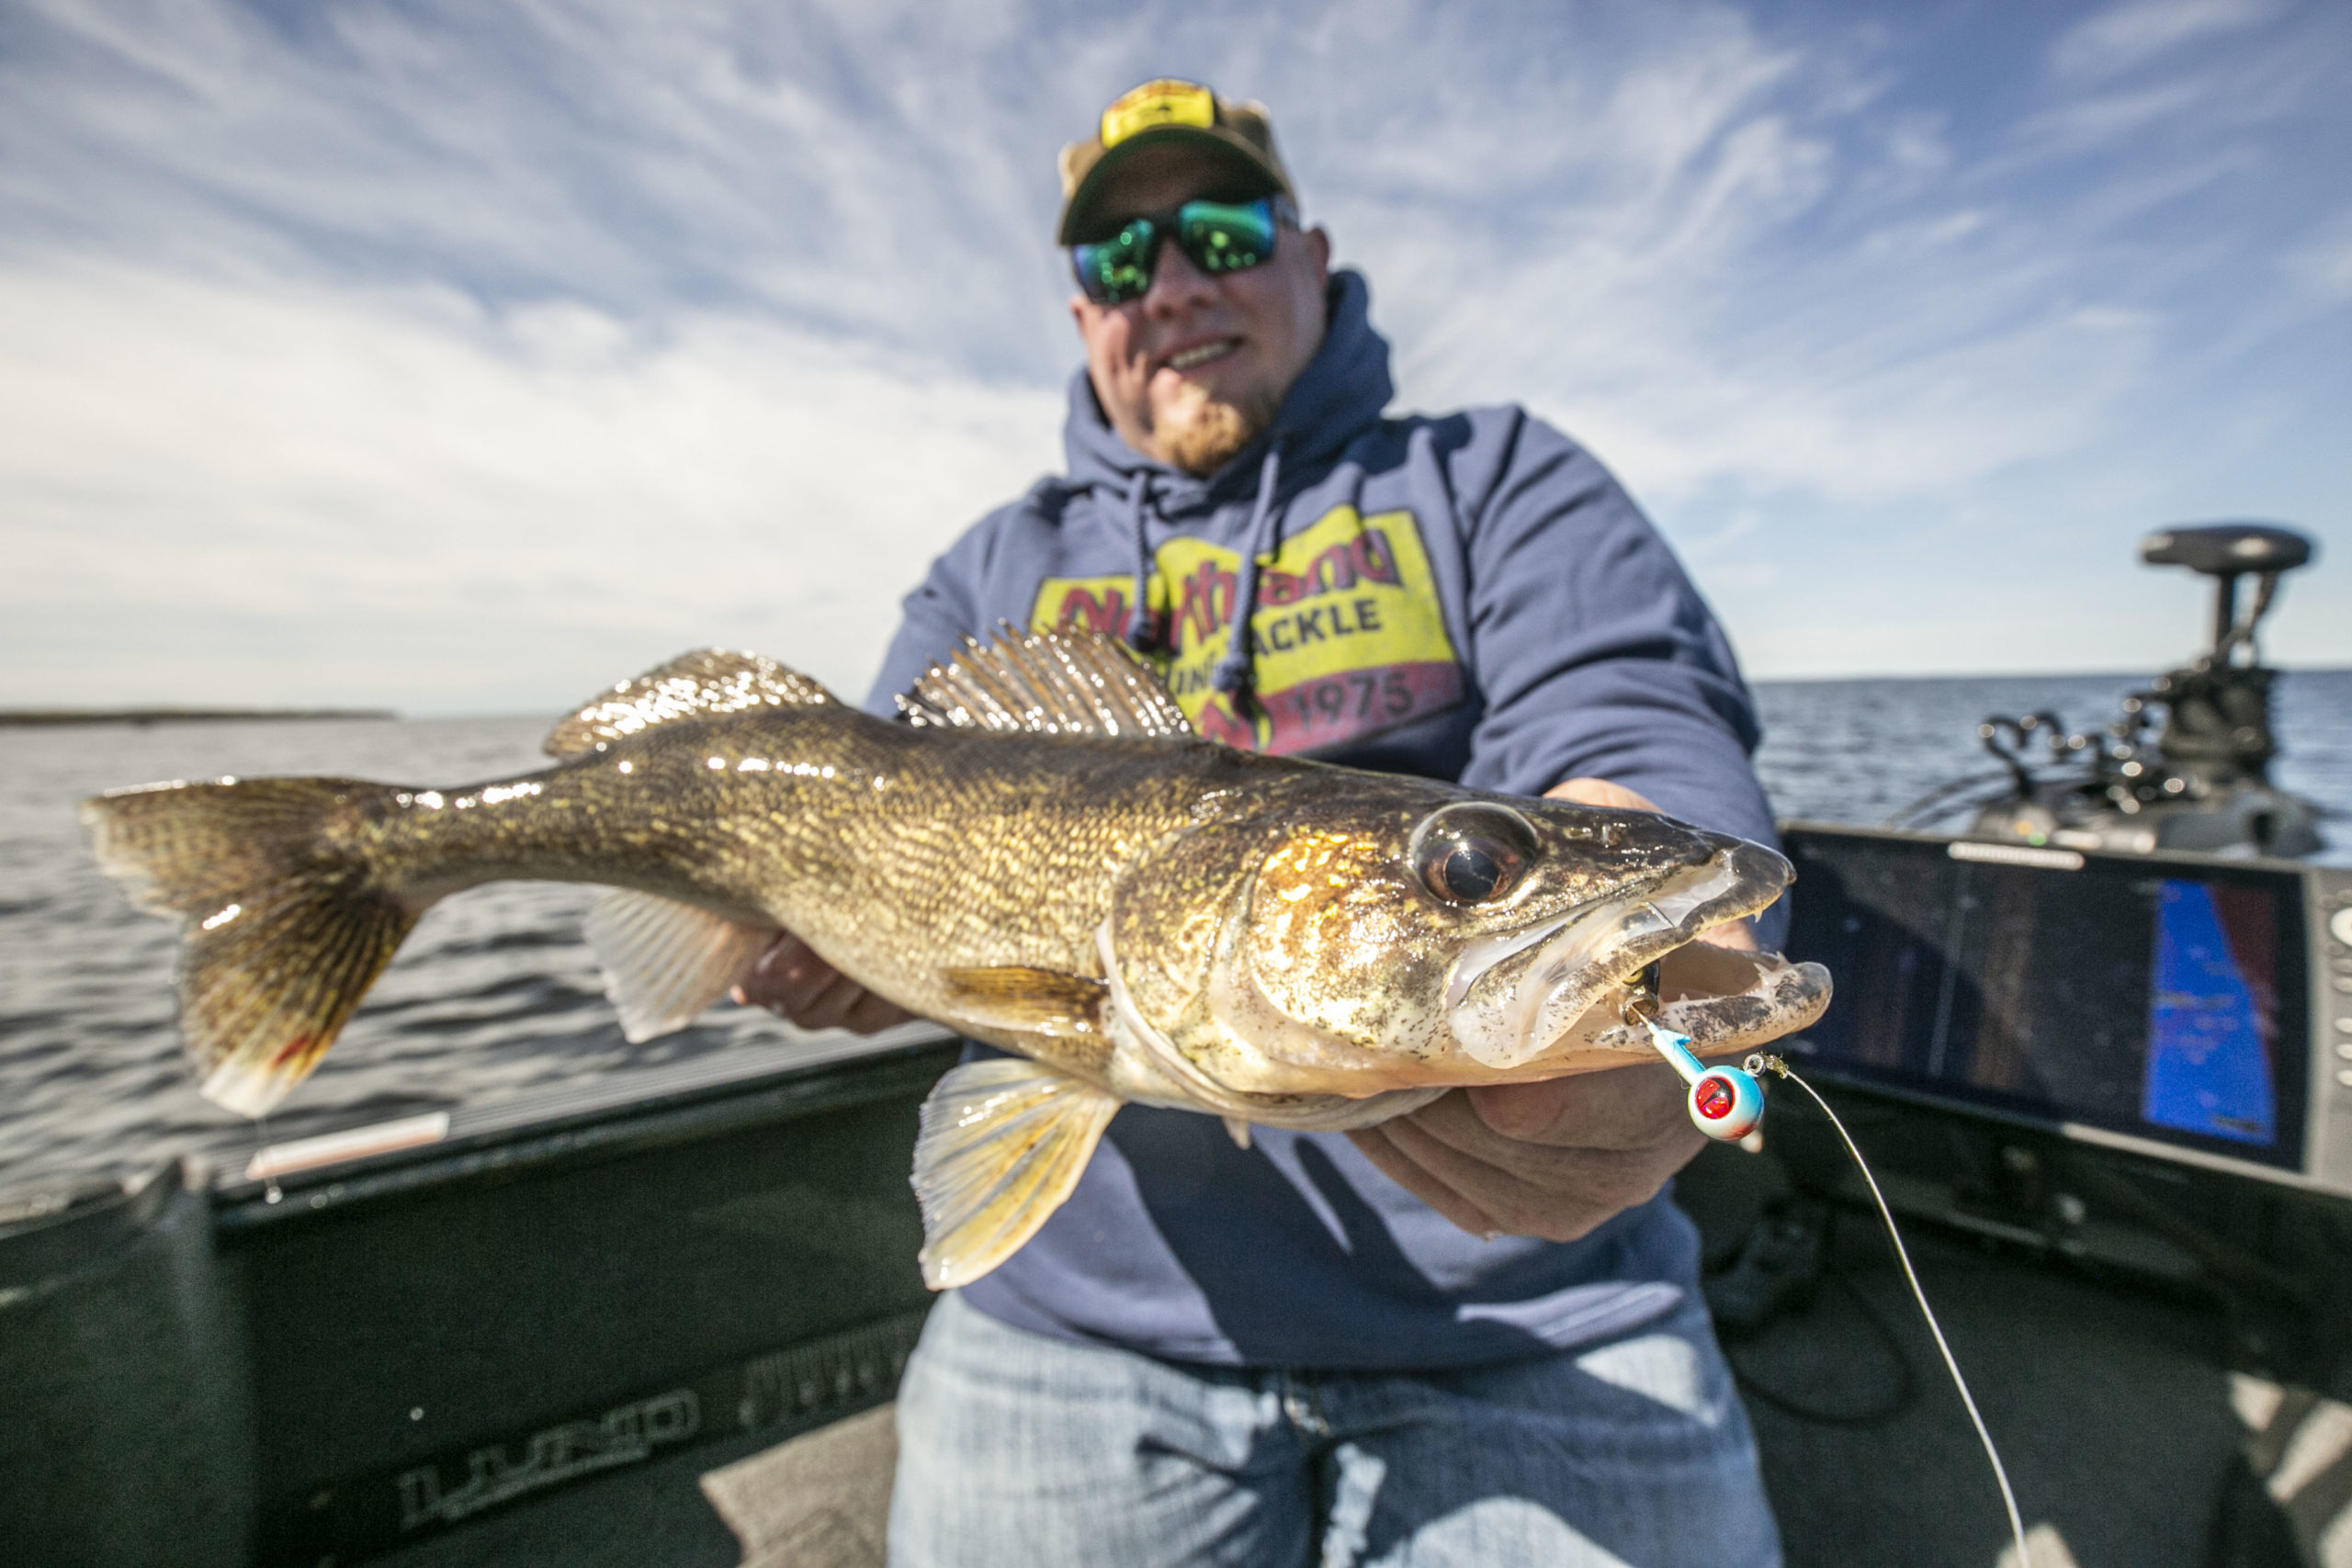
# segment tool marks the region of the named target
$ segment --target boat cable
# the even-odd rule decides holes
[[[2007,773],[1971,773],[1948,781],[1909,801],[1885,817],[1879,826],[1883,829],[1910,828],[1917,820],[1939,818],[1967,807],[1973,807],[2007,795],[2012,779]],[[1986,797],[1982,803],[1975,798],[1980,794]]]
[[[1863,1156],[1842,1122],[1820,1094],[1777,1055],[1760,1054],[1750,1055],[1742,1066],[1750,1076],[1765,1070],[1799,1086],[1828,1119],[1858,1166],[1881,1215],[1906,1280],[1989,1461],[2000,1493],[2017,1550],[2018,1568],[2030,1568],[2032,1561],[2017,1501],[2000,1456],[1926,1295],[1888,1204]]]
[[[1893,1390],[1874,1405],[1845,1410],[1819,1407],[1776,1388],[1740,1362],[1728,1344],[1724,1348],[1725,1358],[1742,1392],[1759,1403],[1806,1424],[1852,1430],[1874,1429],[1899,1418],[1917,1404],[1917,1380],[1894,1324],[1836,1258],[1835,1212],[1830,1213],[1824,1221],[1822,1275],[1841,1291],[1885,1352],[1893,1375]]]

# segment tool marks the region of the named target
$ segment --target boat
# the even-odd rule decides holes
[[[522,1100],[272,1146],[237,1168],[170,1161],[134,1179],[0,1198],[0,1562],[343,1568],[346,1565],[878,1563],[890,1477],[889,1400],[931,1302],[915,1266],[922,1224],[907,1179],[919,1105],[959,1047],[922,1024],[868,1040],[833,1033]],[[2038,1565],[2340,1563],[2352,1543],[2352,872],[2281,856],[2220,784],[2199,797],[2246,834],[2200,850],[2122,842],[2083,800],[2031,777],[1962,833],[1784,824],[1805,884],[1791,952],[1838,965],[1847,1032],[1811,1031],[1787,1055],[1848,1124],[1905,1226],[1928,1292],[2014,1478]],[[1677,1199],[1699,1224],[1717,1318],[1745,1389],[1790,1563],[1991,1568],[2008,1536],[1993,1481],[1878,1230],[1869,1189],[1829,1121],[1799,1095],[1775,1091],[1760,1149],[1712,1146],[1679,1179]],[[2136,1103],[2032,1076],[2034,1043],[2082,997],[2034,990],[2100,931],[2134,919],[2141,988],[2091,998],[2106,1019],[2141,1020],[2141,1070],[2198,1031],[2256,1030],[2270,1070],[2262,1103],[2218,1047]],[[2236,933],[2239,989],[2199,1013],[2163,964],[2209,914]],[[2255,971],[2245,932],[2267,931],[2267,970]],[[2017,939],[2030,913],[2048,940]]]

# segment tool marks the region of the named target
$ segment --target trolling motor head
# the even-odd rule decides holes
[[[2278,575],[2309,564],[2313,549],[2307,536],[2283,526],[2250,522],[2225,522],[2191,526],[2176,526],[2154,532],[2142,541],[2140,552],[2143,564],[2177,565],[2217,579],[2214,649],[2208,658],[2223,661],[2237,643],[2251,644],[2255,625],[2267,611]],[[2242,626],[2236,615],[2236,580],[2250,573],[2261,580],[2256,603]]]
[[[2124,700],[2122,717],[2101,733],[2071,733],[2053,713],[1986,719],[1977,736],[2010,774],[2007,788],[1962,803],[1954,793],[1971,782],[1944,786],[1890,819],[1888,826],[1914,825],[1929,807],[1941,814],[1962,803],[1979,808],[1970,831],[1975,836],[2085,849],[2142,852],[2157,850],[2298,857],[2321,849],[2314,807],[2270,784],[2267,769],[2278,750],[2270,723],[2271,670],[2262,664],[2256,637],[2284,574],[2309,564],[2314,554],[2311,539],[2290,528],[2255,522],[2221,522],[2161,529],[2143,539],[2139,555],[2146,564],[2184,567],[2217,581],[2212,648]],[[2239,579],[2256,579],[2251,603],[2240,609]],[[2046,771],[2037,772],[2027,751],[2046,743]],[[2161,730],[2151,734],[2156,707],[2164,713]]]

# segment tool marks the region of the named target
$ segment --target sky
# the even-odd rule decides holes
[[[1520,401],[1567,431],[1618,472],[1680,554],[1756,677],[2157,669],[2190,654],[2205,625],[2201,583],[2136,564],[2136,539],[2165,523],[2235,517],[2286,521],[2320,540],[2321,563],[2287,584],[2266,647],[2284,665],[2352,665],[2352,6],[2338,0],[2123,0],[2120,3],[1364,4],[702,4],[687,0],[15,0],[0,9],[0,707],[167,704],[388,705],[418,715],[553,710],[690,646],[751,647],[861,694],[922,567],[971,521],[1054,468],[1075,344],[1053,224],[1055,152],[1129,85],[1172,73],[1268,104],[1307,213],[1372,284],[1374,321],[1396,344],[1399,412]]]

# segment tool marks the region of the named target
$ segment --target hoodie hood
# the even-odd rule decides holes
[[[1073,376],[1064,439],[1071,489],[1122,516],[1135,561],[1126,641],[1140,649],[1151,642],[1148,601],[1152,525],[1211,511],[1247,493],[1253,472],[1256,485],[1242,546],[1233,624],[1239,629],[1250,626],[1261,561],[1274,555],[1280,543],[1282,472],[1286,460],[1294,474],[1342,449],[1360,430],[1377,420],[1393,394],[1386,344],[1368,324],[1368,288],[1359,273],[1334,273],[1327,288],[1327,328],[1319,350],[1285,396],[1272,424],[1217,471],[1203,479],[1136,452],[1108,423],[1083,367]],[[1238,632],[1212,675],[1215,687],[1244,704],[1253,681],[1250,635]]]
[[[1272,425],[1218,471],[1202,479],[1136,452],[1111,427],[1099,404],[1086,369],[1081,366],[1070,381],[1065,438],[1068,481],[1074,491],[1097,490],[1124,500],[1131,494],[1138,475],[1148,475],[1153,512],[1170,518],[1246,493],[1270,446],[1282,445],[1283,463],[1294,470],[1343,447],[1364,425],[1377,419],[1394,395],[1387,344],[1368,323],[1368,288],[1360,273],[1344,270],[1333,273],[1327,288],[1328,330],[1318,351],[1286,395]]]

